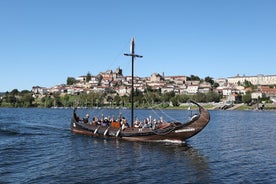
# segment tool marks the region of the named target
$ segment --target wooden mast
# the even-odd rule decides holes
[[[131,87],[131,127],[133,127],[134,117],[134,103],[133,99],[134,93],[134,61],[135,57],[141,58],[144,57],[140,55],[136,55],[135,52],[135,40],[133,36],[131,43],[131,50],[130,48],[131,53],[129,54],[126,53],[123,55],[127,56],[131,56],[132,58],[132,72]]]

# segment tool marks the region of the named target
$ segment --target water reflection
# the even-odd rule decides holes
[[[129,181],[137,182],[163,182],[185,183],[194,182],[205,183],[211,181],[211,172],[206,157],[200,153],[201,152],[187,143],[178,144],[168,143],[155,143],[131,142],[114,139],[108,139],[84,137],[80,137],[76,135],[78,139],[76,147],[80,151],[82,145],[85,150],[80,152],[86,152],[90,150],[89,156],[93,161],[93,165],[100,166],[104,163],[107,165],[112,165],[113,168],[116,168],[116,172],[112,173],[122,181],[131,182]],[[129,176],[136,176],[130,180],[129,180]],[[155,174],[155,178],[151,176]],[[185,176],[185,180],[181,179]],[[103,158],[104,155],[104,159],[98,159]]]
[[[169,165],[176,165],[174,166],[176,170],[168,172],[174,172],[178,176],[176,180],[179,181],[179,175],[184,175],[187,177],[182,183],[196,182],[202,183],[200,182],[208,183],[211,179],[211,171],[209,167],[208,162],[206,157],[200,153],[200,151],[192,147],[190,144],[186,143],[177,144],[169,143],[161,143],[163,144],[157,143],[134,143],[134,145],[139,145],[144,147],[147,146],[154,152],[158,152],[159,158],[165,159],[167,160],[159,160]],[[171,166],[168,168],[172,168]]]

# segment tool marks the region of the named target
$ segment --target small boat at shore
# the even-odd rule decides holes
[[[134,120],[133,91],[134,91],[133,84],[133,73],[134,58],[137,57],[141,58],[142,56],[135,54],[134,49],[134,39],[132,39],[131,46],[131,54],[123,54],[126,56],[132,56],[132,78],[131,113],[131,125],[128,125],[126,120],[123,118],[118,120],[114,120],[103,123],[104,119],[91,122],[87,122],[80,118],[76,111],[78,109],[74,109],[71,121],[71,131],[75,133],[80,134],[96,137],[114,138],[131,141],[155,142],[164,141],[183,141],[199,133],[207,125],[210,120],[210,115],[208,111],[196,102],[191,100],[190,102],[194,104],[198,107],[198,113],[191,117],[189,121],[185,122],[171,121],[173,122],[160,121],[159,123],[146,127],[138,126]]]

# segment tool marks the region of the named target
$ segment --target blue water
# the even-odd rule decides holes
[[[169,143],[152,143],[130,142],[113,139],[92,138],[87,136],[78,135],[71,133],[70,128],[71,109],[48,109],[0,108],[0,183],[132,183],[276,183],[276,111],[211,111],[211,121],[204,130],[194,137],[181,144]],[[185,116],[189,115],[189,111],[171,110],[165,111],[172,119],[185,120]],[[87,113],[97,112],[99,116],[107,111],[115,115],[122,110],[107,110],[100,112],[87,109],[78,111],[83,116]],[[140,110],[136,112],[136,116],[155,115],[151,110]]]

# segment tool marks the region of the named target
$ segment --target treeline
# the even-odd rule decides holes
[[[7,92],[1,95],[0,98],[0,106],[3,107],[33,107],[34,98],[33,97],[31,91],[26,90],[22,90],[21,92],[16,89],[15,89],[10,92]]]
[[[40,96],[33,95],[31,91],[25,90],[21,91],[21,92],[15,89],[13,91],[2,94],[0,100],[0,107],[40,107],[44,108],[55,107],[73,107],[77,106],[86,107],[127,107],[127,108],[131,106],[131,96],[120,96],[114,92],[108,93],[100,93],[92,92],[88,94],[82,93],[75,95],[61,94],[57,93]],[[190,99],[194,100],[198,102],[219,102],[222,97],[220,94],[214,92],[204,93],[198,93],[193,95],[181,94],[175,94],[175,92],[170,92],[162,94],[160,90],[153,90],[149,87],[144,94],[138,90],[134,91],[134,103],[135,107],[140,108],[148,108],[152,107],[165,108],[169,106],[178,106],[182,103],[186,102]]]

